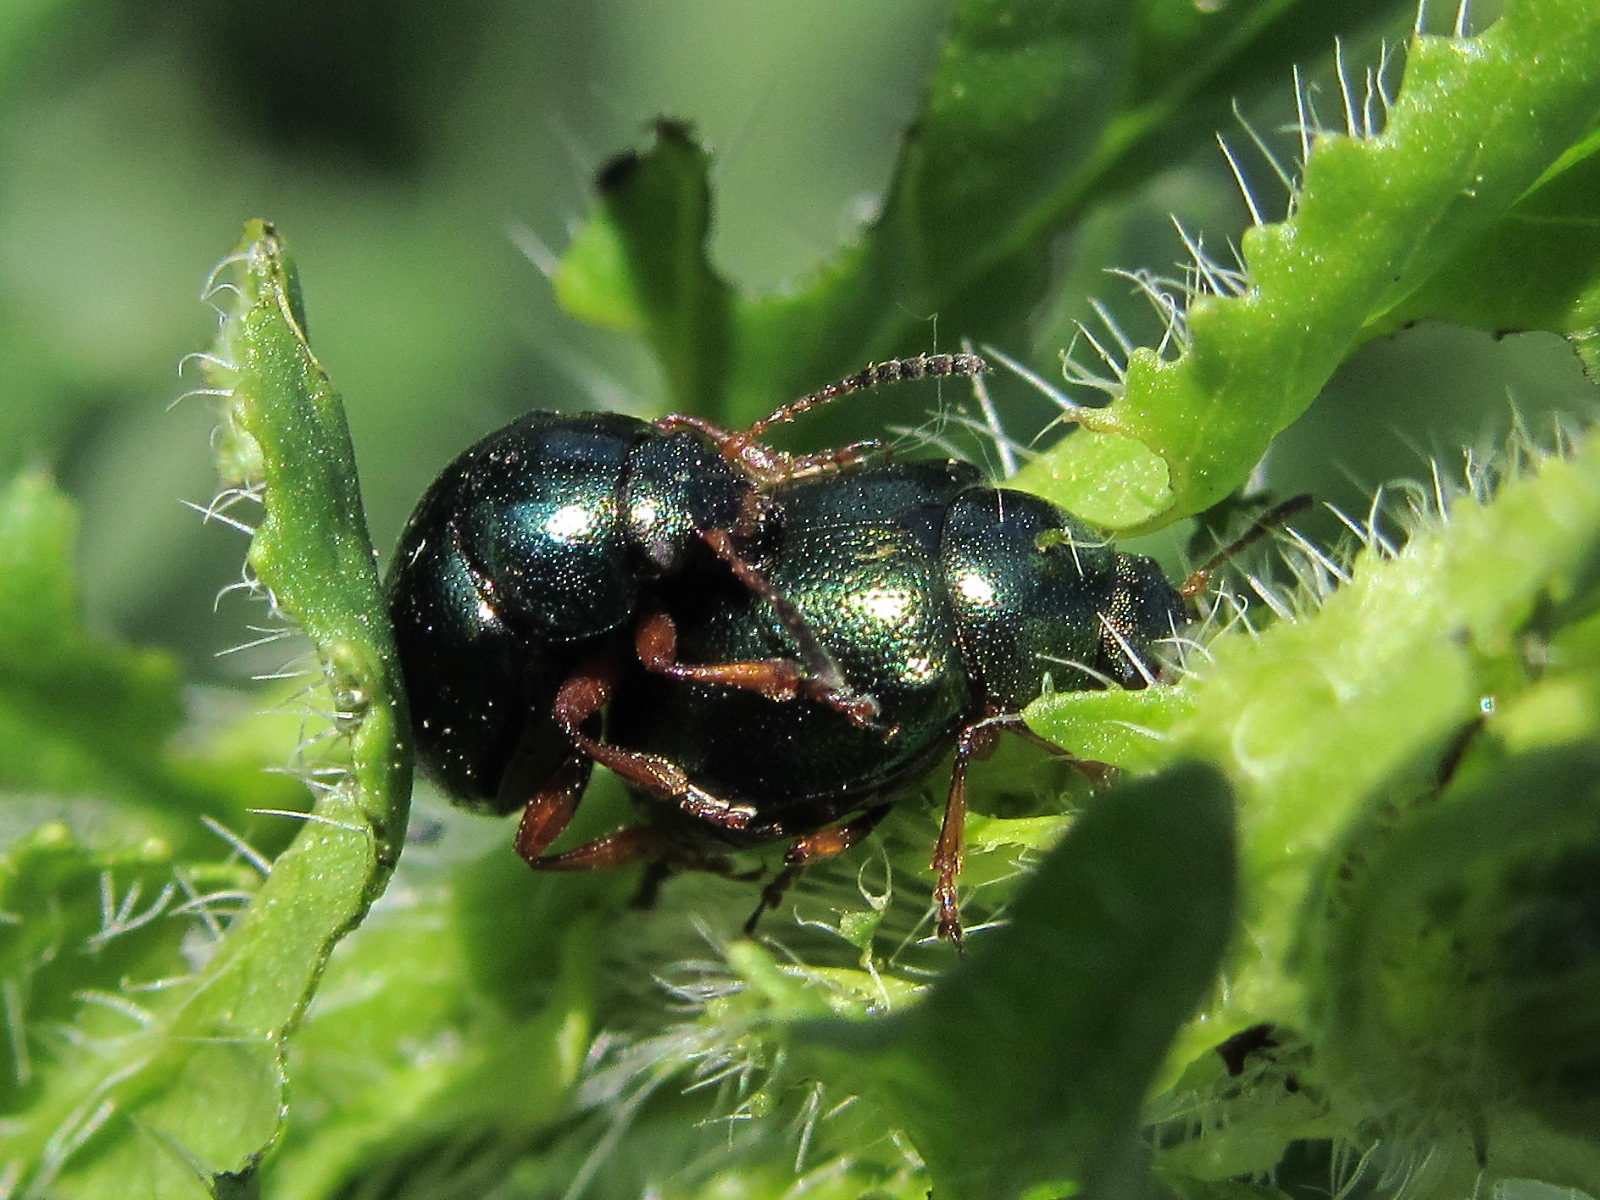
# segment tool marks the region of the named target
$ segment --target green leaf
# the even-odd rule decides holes
[[[1600,1190],[1600,1054],[1600,956],[1592,938],[1600,907],[1600,756],[1591,737],[1588,743],[1538,751],[1512,759],[1480,783],[1406,815],[1397,830],[1365,839],[1310,956],[1328,1076],[1411,1138],[1420,1124],[1442,1142],[1459,1129],[1483,1130],[1476,1153],[1495,1174],[1536,1174],[1547,1180]],[[1567,1145],[1546,1132],[1530,1155],[1529,1117],[1572,1139]]]
[[[1174,1186],[1175,1193],[1184,1200],[1293,1200],[1288,1193],[1270,1185],[1234,1181],[1206,1182],[1194,1180],[1178,1180]]]
[[[1111,529],[1147,528],[1202,511],[1242,485],[1272,438],[1305,410],[1340,363],[1393,313],[1463,255],[1573,146],[1588,136],[1600,114],[1600,10],[1586,0],[1511,0],[1500,20],[1476,38],[1417,37],[1408,51],[1404,83],[1380,135],[1315,135],[1292,216],[1282,223],[1252,227],[1242,240],[1247,276],[1192,299],[1183,317],[1176,359],[1143,348],[1130,355],[1120,396],[1108,408],[1080,410],[1083,431],[1027,467],[1016,481]],[[1109,507],[1098,485],[1109,454],[1145,472],[1152,453],[1168,471],[1168,495],[1149,506],[1124,493]],[[1085,454],[1095,456],[1093,474],[1078,465]]]
[[[364,514],[354,456],[341,402],[307,341],[298,278],[271,224],[254,222],[235,256],[242,281],[236,305],[224,323],[207,375],[230,395],[218,455],[224,477],[235,488],[260,494],[266,510],[248,549],[248,563],[280,609],[313,641],[331,690],[337,726],[350,747],[350,798],[377,836],[376,850],[385,868],[370,880],[370,895],[376,896],[397,853],[406,822],[410,787],[409,729],[396,656]]]
[[[1423,518],[1400,550],[1375,529],[1341,585],[1304,617],[1279,622],[1256,637],[1220,638],[1188,683],[1193,714],[1170,730],[1168,745],[1173,756],[1200,756],[1220,766],[1238,789],[1241,917],[1249,933],[1229,960],[1227,992],[1179,1041],[1172,1060],[1181,1067],[1233,1034],[1263,1021],[1308,1031],[1317,988],[1302,975],[1304,940],[1318,937],[1322,892],[1343,871],[1355,833],[1437,789],[1437,775],[1453,744],[1493,709],[1494,728],[1521,751],[1575,736],[1591,736],[1593,655],[1580,670],[1530,681],[1531,642],[1559,613],[1566,622],[1593,612],[1595,567],[1600,560],[1600,445],[1589,441],[1568,457],[1532,455],[1505,463],[1497,489],[1486,466],[1473,478],[1477,493],[1441,492],[1447,515]],[[1345,1113],[1352,1128],[1369,1114]]]
[[[648,154],[618,157],[598,176],[597,212],[574,241],[555,279],[556,293],[569,311],[600,324],[643,333],[664,370],[669,398],[678,409],[692,411],[723,391],[728,361],[731,317],[731,289],[712,269],[704,253],[712,213],[706,156],[692,141],[688,128],[665,120],[656,126],[656,144]]]
[[[1137,1194],[1147,1175],[1138,1129],[1141,1105],[1168,1040],[1201,999],[1232,930],[1233,854],[1228,787],[1205,767],[1187,766],[1124,787],[1093,804],[1020,892],[1007,926],[984,941],[911,1012],[872,1024],[833,1022],[800,1026],[805,1043],[846,1052],[835,1068],[891,1102],[927,1162],[940,1197],[1128,1196]]]
[[[1444,319],[1496,332],[1539,330],[1575,335],[1600,327],[1600,132],[1596,132],[1560,160],[1498,220],[1471,241],[1430,282],[1385,318],[1380,328],[1394,329],[1423,318]]]
[[[12,789],[91,790],[73,776],[134,776],[148,773],[143,763],[151,743],[160,744],[174,732],[181,720],[176,667],[166,656],[134,650],[91,637],[82,627],[80,599],[70,563],[76,540],[76,519],[71,504],[42,473],[23,473],[0,491],[0,690],[6,746],[13,751],[0,757],[0,785]],[[21,748],[42,735],[65,746],[62,753],[20,753]],[[120,772],[106,762],[123,764]]]
[[[282,802],[284,787],[261,787],[257,768],[240,772],[181,760],[163,751],[181,724],[183,713],[176,664],[165,655],[123,646],[92,636],[83,628],[80,599],[71,561],[76,542],[77,519],[70,503],[42,473],[23,473],[0,490],[0,792],[36,798],[22,820],[39,819],[39,801],[48,800],[49,815],[82,824],[69,808],[72,801],[117,802],[123,821],[114,824],[98,821],[95,836],[102,845],[159,836],[171,847],[217,846],[197,818],[206,813],[236,820],[243,817],[243,801]]]
[[[0,1111],[13,1116],[27,1110],[61,1078],[77,1070],[98,1080],[101,1065],[92,1049],[97,1039],[117,1040],[134,1032],[149,1013],[148,984],[185,972],[182,947],[216,940],[218,924],[255,885],[256,875],[247,865],[187,863],[177,868],[169,844],[154,838],[107,850],[88,849],[63,822],[48,822],[12,843],[0,857],[0,956],[10,1053],[0,1077]],[[8,1149],[14,1172],[27,1141],[20,1136]],[[203,896],[185,909],[178,902]]]
[[[350,446],[338,400],[306,345],[293,273],[271,228],[257,224],[233,260],[241,277],[214,356],[213,379],[231,397],[222,452],[235,485],[262,497],[266,512],[250,548],[250,564],[279,612],[292,613],[316,644],[351,763],[316,774],[320,795],[294,841],[277,859],[248,907],[229,924],[207,913],[210,896],[172,910],[189,921],[159,921],[177,888],[169,884],[141,909],[135,883],[153,891],[164,854],[152,847],[146,871],[131,881],[47,829],[23,847],[28,869],[16,876],[63,910],[65,924],[32,925],[13,960],[36,977],[50,945],[70,945],[86,913],[100,915],[99,940],[137,948],[142,937],[166,940],[166,972],[147,972],[151,953],[101,963],[112,981],[103,1006],[111,1015],[85,1026],[41,1069],[31,1103],[9,1128],[7,1173],[25,1192],[64,1197],[172,1197],[247,1194],[256,1163],[277,1138],[284,1111],[283,1042],[307,1002],[329,952],[383,888],[404,824],[410,776],[403,742],[404,714],[392,683],[394,658],[359,500]],[[187,965],[176,940],[199,912],[211,923],[202,965]],[[187,891],[196,891],[188,865],[166,869]],[[83,892],[91,879],[102,894],[97,906]],[[128,995],[138,982],[155,986]]]
[[[411,870],[402,902],[384,905],[344,946],[320,986],[318,1006],[294,1040],[296,1118],[285,1131],[284,1156],[264,1181],[270,1195],[319,1196],[361,1187],[396,1196],[469,1198],[484,1195],[528,1148],[548,1138],[571,1103],[570,1091],[589,1045],[595,959],[604,941],[595,912],[562,920],[529,885],[527,869],[502,846],[499,853],[458,873],[459,886],[446,888],[437,871]],[[525,950],[517,965],[528,977],[490,982],[538,992],[538,1001],[511,1011],[482,987],[473,966],[475,923],[451,912],[469,897],[488,900],[480,881],[485,875],[499,882],[499,937],[527,932],[527,939],[497,952]]]
[[[1025,715],[1029,727],[1080,759],[1137,771],[1153,769],[1170,761],[1170,751],[1164,743],[1170,729],[1193,710],[1188,687],[1181,685],[1150,687],[1145,689],[1047,693],[1026,708]]]

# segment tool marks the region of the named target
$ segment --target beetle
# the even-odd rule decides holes
[[[693,416],[670,416],[651,423],[618,414],[531,412],[483,438],[447,465],[422,498],[402,534],[386,583],[386,595],[411,708],[414,741],[422,768],[456,803],[496,815],[527,808],[517,847],[531,861],[550,841],[544,830],[564,822],[587,780],[592,762],[557,725],[552,712],[560,688],[583,662],[624,660],[638,629],[659,629],[657,585],[671,576],[730,580],[762,597],[789,629],[796,656],[785,660],[680,668],[651,655],[659,669],[771,694],[805,693],[859,725],[872,721],[877,702],[853,689],[794,612],[740,556],[738,546],[772,521],[768,494],[776,484],[848,469],[877,449],[868,443],[801,457],[774,451],[760,440],[770,427],[851,391],[906,379],[975,374],[986,367],[976,355],[956,354],[887,361],[792,402],[743,431],[731,433]],[[529,798],[562,796],[555,811]]]
[[[531,413],[481,441],[449,465],[421,501],[402,538],[387,585],[422,767],[459,803],[498,814],[524,809],[515,848],[536,869],[573,870],[636,863],[731,872],[725,851],[789,839],[785,870],[769,885],[747,929],[803,866],[846,850],[883,818],[896,796],[955,748],[955,765],[934,861],[939,934],[960,941],[957,891],[968,766],[1006,729],[1027,735],[1018,713],[1051,680],[1057,688],[1145,685],[1151,644],[1188,620],[1184,597],[1148,558],[1116,552],[1104,537],[1064,511],[1030,494],[989,486],[975,466],[957,461],[890,463],[870,443],[798,458],[773,451],[760,440],[770,426],[860,387],[927,375],[972,375],[985,368],[975,355],[891,360],[794,402],[738,434],[683,415],[649,423],[615,415]],[[560,854],[546,853],[572,817],[595,761],[615,770],[645,804],[647,821]]]

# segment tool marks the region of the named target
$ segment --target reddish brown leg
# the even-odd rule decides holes
[[[626,866],[641,862],[663,860],[671,850],[670,844],[655,831],[647,826],[632,826],[623,828],[562,853],[530,860],[530,865],[538,870],[561,871],[579,871]]]
[[[956,880],[961,870],[964,850],[964,823],[966,808],[966,780],[971,758],[987,758],[993,751],[1000,732],[1027,730],[1019,714],[1005,713],[983,718],[964,728],[958,740],[949,793],[941,831],[930,865],[938,876],[934,892],[939,937],[949,940],[961,949],[963,937]]]
[[[536,869],[586,869],[576,864],[576,851],[550,857],[544,853],[568,826],[589,778],[593,759],[574,739],[575,749],[556,769],[525,808],[514,844],[517,853]],[[592,664],[564,684],[555,702],[558,722],[570,737],[599,714],[609,698],[611,687],[609,672]],[[588,866],[621,865],[601,861],[597,854]]]
[[[833,707],[859,727],[871,727],[878,708],[871,699],[855,693],[844,684],[834,663],[806,632],[805,637],[815,647],[827,669],[827,678],[812,677],[798,660],[772,659],[698,665],[678,663],[676,655],[676,625],[668,614],[657,610],[642,618],[636,630],[636,651],[641,664],[648,670],[681,679],[754,692],[770,700],[784,702],[801,695]]]
[[[801,692],[802,668],[797,661],[782,659],[772,659],[700,665],[681,664],[677,661],[676,626],[669,614],[657,610],[642,617],[636,631],[636,649],[639,660],[646,670],[680,679],[754,692],[774,701],[789,701]]]
[[[643,909],[654,907],[661,884],[677,870],[705,871],[741,881],[758,878],[762,870],[740,871],[724,856],[694,852],[676,845],[648,826],[629,826],[560,854],[545,857],[529,862],[536,870],[579,871],[627,866],[642,862],[648,865],[630,906]]]
[[[839,471],[853,466],[869,458],[888,459],[889,451],[885,443],[875,440],[868,440],[823,452],[788,458],[786,465],[787,473],[786,478],[793,479]]]
[[[879,706],[876,700],[851,688],[831,655],[817,640],[803,616],[789,599],[771,585],[764,573],[739,555],[730,535],[724,530],[709,530],[703,536],[707,544],[728,566],[740,583],[768,605],[796,643],[803,673],[798,683],[801,694],[831,706],[860,728],[876,728]],[[891,729],[884,732],[887,739],[895,731]]]
[[[1313,497],[1308,493],[1295,496],[1275,506],[1257,518],[1241,536],[1218,552],[1209,560],[1190,574],[1180,587],[1179,592],[1184,599],[1191,601],[1205,592],[1215,571],[1223,565],[1313,504]]]
[[[777,906],[781,899],[808,866],[832,858],[853,846],[874,829],[888,813],[892,806],[885,804],[868,809],[854,818],[793,840],[785,855],[785,867],[763,890],[760,903],[744,924],[744,934],[752,935],[762,915]]]
[[[601,763],[650,797],[672,803],[699,819],[733,828],[743,827],[753,814],[748,807],[734,805],[695,786],[677,765],[659,756],[629,751],[599,741],[583,730],[608,704],[614,687],[614,670],[603,657],[592,660],[561,685],[551,711],[557,725],[580,753],[566,760],[526,810],[516,843],[519,853],[537,870],[574,871],[624,866],[648,861],[686,868],[732,873],[734,868],[724,859],[685,851],[648,826],[629,826],[554,856],[543,853],[569,823],[587,777],[590,761]]]
[[[614,688],[613,668],[603,659],[595,659],[565,682],[557,693],[552,712],[557,725],[578,750],[652,798],[672,803],[697,819],[735,829],[744,827],[754,813],[748,806],[736,805],[712,794],[694,784],[677,764],[660,756],[625,749],[599,741],[584,731],[585,722],[604,708]]]
[[[1068,759],[1068,765],[1085,778],[1093,792],[1102,790],[1117,779],[1117,768],[1108,764],[1078,758],[1069,751],[1032,730],[1019,719],[1013,724],[1008,723],[1004,727],[1005,731],[1012,733],[1055,757]]]
[[[575,753],[562,762],[525,808],[514,844],[517,853],[531,864],[536,862],[569,824],[590,775],[590,759]]]

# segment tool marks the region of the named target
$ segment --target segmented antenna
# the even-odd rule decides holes
[[[746,429],[743,436],[751,440],[758,438],[772,425],[789,422],[806,411],[853,392],[883,385],[931,377],[973,377],[988,371],[989,365],[981,356],[970,353],[925,354],[910,358],[894,359],[871,365],[859,372],[786,404]]]
[[[1180,595],[1188,601],[1205,592],[1213,572],[1293,517],[1311,506],[1314,498],[1309,494],[1299,494],[1277,505],[1262,515],[1238,538],[1189,575],[1179,589]]]

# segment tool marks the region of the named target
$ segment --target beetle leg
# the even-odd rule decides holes
[[[594,659],[568,679],[558,691],[551,713],[557,726],[582,754],[619,775],[626,782],[648,796],[674,804],[695,819],[733,829],[745,828],[754,813],[749,806],[734,804],[697,786],[677,764],[661,756],[607,744],[585,732],[584,725],[609,702],[614,685],[614,669],[603,657]]]
[[[517,853],[531,864],[541,857],[548,846],[565,830],[571,819],[590,776],[590,759],[575,752],[560,764],[525,808],[514,843]]]
[[[647,795],[675,804],[696,819],[732,828],[742,828],[754,813],[747,807],[734,805],[699,788],[669,759],[608,745],[584,730],[609,702],[614,685],[614,670],[603,657],[592,660],[561,685],[552,707],[552,717],[578,752],[565,760],[525,811],[515,844],[519,853],[536,870],[576,871],[623,866],[649,860],[677,867],[733,873],[732,866],[716,856],[698,855],[675,845],[649,826],[629,826],[554,856],[543,852],[568,825],[588,777],[589,763],[598,762]]]
[[[676,844],[649,826],[640,825],[623,828],[562,853],[530,861],[530,865],[539,870],[572,872],[647,864],[630,907],[649,910],[655,906],[661,884],[677,871],[702,871],[741,881],[748,881],[760,877],[761,869],[742,871],[729,859],[721,855],[701,853]]]
[[[966,779],[972,757],[984,758],[992,753],[999,733],[1003,731],[1022,732],[1027,730],[1019,713],[1002,713],[984,717],[963,728],[958,738],[949,792],[941,830],[930,865],[938,876],[934,892],[939,937],[953,942],[959,950],[963,939],[956,880],[961,870],[964,851],[964,824],[966,809]]]
[[[1077,757],[1070,751],[1029,728],[1017,713],[1005,713],[984,718],[989,727],[1013,734],[1054,757],[1067,760],[1067,765],[1083,776],[1093,789],[1098,790],[1114,781],[1117,775],[1116,768],[1111,765]]]
[[[973,751],[972,731],[970,726],[962,731],[958,742],[943,821],[930,866],[938,875],[934,895],[939,937],[949,940],[960,949],[963,937],[956,882],[962,866],[964,847],[964,821],[966,809],[966,779],[969,761]]]
[[[797,685],[801,694],[830,706],[860,728],[878,728],[879,705],[873,697],[858,692],[849,685],[831,654],[816,639],[804,617],[790,600],[775,588],[760,569],[740,556],[730,535],[725,530],[708,530],[702,536],[707,544],[728,566],[740,583],[767,604],[795,642],[799,653],[799,666],[803,671]]]
[[[538,867],[547,849],[568,826],[590,777],[593,758],[575,742],[573,751],[560,763],[526,806],[514,843],[517,853],[532,866]],[[563,730],[569,735],[597,717],[609,697],[610,682],[603,671],[592,669],[567,681],[556,698]]]
[[[676,626],[670,615],[660,610],[645,615],[636,629],[636,649],[640,662],[647,670],[688,681],[750,691],[779,703],[801,696],[829,705],[860,727],[871,727],[878,708],[871,700],[830,681],[807,674],[801,663],[790,659],[767,659],[698,665],[679,663],[676,654]]]
[[[848,469],[870,457],[889,459],[889,451],[886,443],[874,440],[853,443],[836,449],[800,456],[786,456],[784,479],[796,479]]]
[[[795,839],[785,853],[785,867],[763,889],[760,903],[744,924],[744,934],[753,935],[761,916],[767,911],[775,908],[783,896],[808,866],[831,858],[849,849],[874,829],[891,810],[892,804],[882,804],[866,810],[852,819]]]
[[[1311,494],[1305,493],[1293,497],[1276,505],[1258,517],[1245,532],[1210,558],[1205,564],[1191,572],[1179,588],[1180,597],[1191,603],[1207,589],[1212,575],[1223,565],[1309,507],[1315,502]]]
[[[667,859],[672,847],[658,832],[647,826],[628,826],[558,854],[541,856],[528,862],[535,870],[578,871],[626,866],[641,862],[661,862]]]
[[[745,828],[755,815],[751,806],[736,804],[717,796],[694,784],[678,764],[660,756],[624,749],[584,737],[579,744],[586,754],[621,777],[624,781],[648,797],[670,803],[697,820],[725,828],[737,830]]]
[[[676,626],[670,615],[658,610],[649,613],[640,620],[636,630],[636,649],[639,660],[646,670],[680,679],[753,692],[775,701],[791,700],[800,693],[803,673],[799,662],[785,659],[771,659],[699,665],[680,664],[677,659]]]

